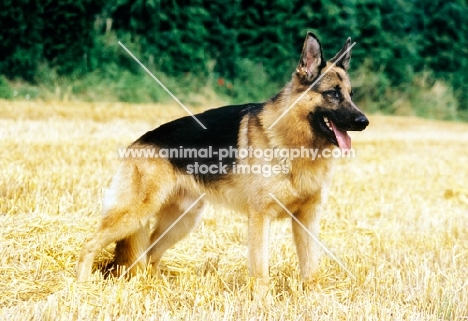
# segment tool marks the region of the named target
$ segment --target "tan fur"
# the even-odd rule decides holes
[[[291,170],[289,174],[266,177],[259,175],[232,175],[209,188],[195,180],[193,176],[179,174],[166,159],[153,158],[149,159],[128,159],[123,162],[112,182],[109,192],[104,201],[104,216],[98,229],[84,244],[77,266],[78,281],[88,280],[96,253],[111,242],[117,242],[115,264],[129,267],[155,240],[161,239],[132,269],[131,274],[144,269],[151,263],[153,273],[157,273],[159,263],[164,252],[185,236],[198,223],[205,201],[223,204],[248,215],[248,242],[250,275],[260,279],[262,284],[268,284],[269,275],[268,258],[268,234],[271,220],[280,217],[290,217],[268,193],[275,195],[306,227],[312,233],[318,237],[321,207],[325,199],[331,178],[331,159],[314,159],[300,158],[292,160],[273,159],[271,165],[286,163]],[[285,86],[277,97],[266,102],[262,111],[256,115],[247,115],[242,119],[238,135],[238,148],[254,147],[263,149],[308,147],[321,150],[332,146],[325,139],[314,134],[306,117],[317,107],[324,104],[324,98],[319,92],[338,85],[344,87],[345,99],[349,100],[350,83],[347,73],[341,68],[335,67],[311,90],[272,128],[268,129],[282,114],[309,86],[303,82],[314,77],[313,70],[321,63],[320,59],[309,64],[310,55],[305,56],[303,64],[299,66],[290,83]],[[293,234],[299,260],[301,274],[304,279],[311,279],[319,266],[319,248],[305,230],[293,221]],[[208,194],[168,232],[168,228],[203,193]],[[238,159],[238,164],[263,164],[265,160],[258,158]],[[150,218],[157,222],[153,231],[148,229]],[[132,145],[133,149],[146,146]],[[324,69],[331,66],[329,61]]]

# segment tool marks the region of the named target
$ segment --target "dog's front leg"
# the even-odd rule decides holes
[[[250,275],[253,277],[258,278],[258,282],[264,286],[268,286],[269,282],[269,262],[268,245],[270,223],[271,219],[265,213],[255,212],[249,212],[248,223],[248,247],[249,265]]]
[[[320,245],[313,239],[318,237],[320,226],[320,214],[322,206],[322,196],[320,192],[310,198],[305,204],[304,203],[295,215],[296,218],[300,223],[293,219],[292,224],[293,235],[297,253],[301,275],[303,280],[306,281],[311,280],[318,269],[320,256]]]

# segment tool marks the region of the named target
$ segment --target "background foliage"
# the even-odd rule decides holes
[[[198,102],[197,94],[213,94],[233,102],[253,100],[262,101],[274,94],[289,78],[297,62],[306,30],[313,30],[321,39],[326,58],[332,57],[350,35],[357,44],[353,49],[352,72],[357,100],[366,110],[400,114],[414,114],[437,118],[466,118],[468,114],[467,92],[468,72],[468,5],[466,0],[436,1],[401,0],[393,1],[367,0],[311,0],[306,2],[295,0],[238,0],[220,1],[198,0],[120,0],[116,1],[66,0],[1,0],[0,5],[0,98],[14,98],[69,99],[91,101],[102,100],[139,102],[162,101],[168,97],[117,43],[123,43],[176,94],[194,104]]]

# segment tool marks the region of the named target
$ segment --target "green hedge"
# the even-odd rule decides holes
[[[326,0],[320,1],[279,0],[275,1],[259,0],[248,1],[240,0],[219,1],[199,0],[120,0],[116,1],[66,0],[55,1],[3,0],[0,4],[0,18],[3,28],[0,38],[0,74],[12,81],[24,81],[36,86],[71,86],[73,93],[77,95],[90,91],[86,84],[97,89],[95,82],[115,80],[114,86],[119,86],[118,76],[131,79],[123,88],[130,93],[121,99],[131,101],[161,101],[161,92],[139,94],[137,89],[127,87],[135,82],[133,77],[144,75],[142,70],[117,43],[120,39],[151,70],[165,77],[178,80],[174,91],[196,90],[208,86],[234,101],[249,99],[265,99],[276,91],[289,77],[297,61],[306,30],[313,30],[322,41],[326,57],[330,58],[350,35],[357,43],[353,50],[352,70],[354,78],[362,78],[357,93],[361,100],[372,105],[372,109],[391,112],[398,108],[397,92],[414,99],[421,90],[428,94],[436,82],[443,81],[448,95],[453,96],[456,110],[466,114],[468,110],[466,84],[468,80],[468,5],[465,0],[435,1]]]

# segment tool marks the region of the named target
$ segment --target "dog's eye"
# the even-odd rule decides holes
[[[329,90],[331,91],[326,91],[325,94],[327,97],[334,99],[339,99],[340,97],[340,92],[337,90]]]
[[[350,95],[351,99],[354,95],[354,91],[352,90],[351,90]]]

